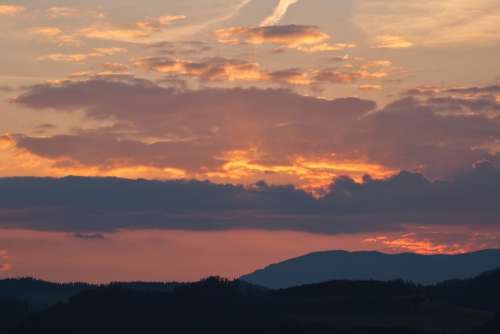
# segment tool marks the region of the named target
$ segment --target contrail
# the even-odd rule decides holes
[[[263,20],[260,24],[260,26],[269,26],[277,24],[286,14],[290,6],[291,6],[295,4],[300,1],[298,0],[280,0],[279,4],[278,5],[275,9],[271,16],[270,16]]]

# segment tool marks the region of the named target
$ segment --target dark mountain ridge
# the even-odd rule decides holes
[[[412,253],[388,254],[371,251],[354,252],[340,251],[332,251],[318,252],[280,262],[240,277],[241,280],[270,288],[284,288],[306,284],[323,282],[333,280],[371,280],[388,281],[396,279],[400,279],[426,285],[433,284],[452,279],[462,279],[471,278],[500,266],[500,250],[483,250],[477,252],[455,255],[421,255]]]

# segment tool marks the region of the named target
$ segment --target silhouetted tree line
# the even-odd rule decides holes
[[[467,330],[471,334],[499,333],[499,317],[494,314],[499,310],[500,270],[484,274],[472,280],[451,281],[428,287],[421,286],[399,280],[389,282],[367,281],[334,281],[279,290],[269,290],[241,281],[232,281],[217,277],[211,277],[195,283],[115,283],[105,286],[91,286],[41,311],[30,310],[29,303],[10,299],[0,302],[0,331],[7,334],[44,333],[123,333],[273,333],[331,333],[348,334],[369,333],[400,334],[437,333],[460,329]],[[0,281],[0,292],[4,291],[2,285],[4,281]],[[41,282],[27,282],[37,284]]]

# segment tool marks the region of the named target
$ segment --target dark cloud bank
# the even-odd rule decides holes
[[[205,230],[244,229],[294,230],[330,234],[348,232],[398,231],[404,224],[437,225],[460,225],[488,227],[500,227],[500,169],[489,163],[481,163],[452,181],[430,181],[418,174],[404,172],[385,180],[373,180],[366,176],[364,184],[345,177],[332,182],[330,193],[319,200],[292,186],[271,186],[262,182],[248,187],[196,181],[157,181],[71,177],[59,179],[47,178],[0,178],[0,227],[69,232],[80,238],[94,238],[117,229],[172,229]]]

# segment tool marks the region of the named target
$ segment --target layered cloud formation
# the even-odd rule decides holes
[[[356,98],[324,99],[299,95],[289,90],[246,88],[206,88],[198,90],[188,90],[162,86],[153,82],[124,75],[116,77],[97,77],[43,84],[30,87],[11,102],[36,110],[54,110],[65,113],[83,112],[89,120],[104,121],[111,125],[91,130],[80,129],[72,133],[47,136],[9,135],[4,141],[13,143],[17,148],[39,157],[51,159],[57,166],[99,168],[105,169],[143,167],[176,169],[179,175],[216,179],[231,179],[247,182],[270,178],[307,186],[325,186],[333,176],[347,174],[360,179],[364,172],[377,177],[385,177],[401,169],[418,170],[431,177],[448,178],[467,169],[480,159],[498,162],[498,143],[500,139],[499,102],[487,92],[472,96],[467,88],[460,90],[427,92],[418,90],[409,91],[408,95],[378,110],[374,101]],[[206,71],[204,75],[223,75],[212,68],[206,70],[199,66],[198,71]],[[478,87],[478,91],[492,88]]]

